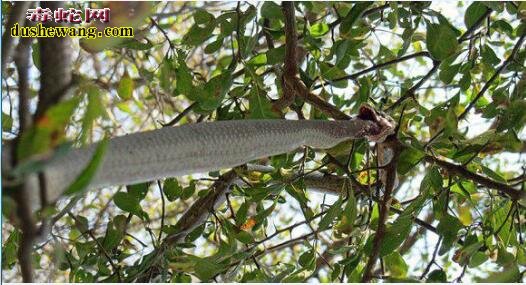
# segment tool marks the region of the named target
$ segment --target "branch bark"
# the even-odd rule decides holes
[[[372,252],[364,269],[364,273],[361,282],[370,282],[373,276],[372,275],[373,270],[380,253],[380,249],[386,233],[386,222],[390,211],[393,191],[395,187],[397,173],[396,172],[400,151],[400,143],[396,137],[397,136],[392,136],[382,144],[391,149],[394,155],[385,169],[386,173],[385,190],[379,209],[378,225],[373,242]]]
[[[407,60],[419,57],[426,57],[431,58],[430,52],[425,51],[421,51],[423,52],[418,52],[397,58],[393,60],[382,63],[376,64],[370,67],[365,69],[343,77],[338,78],[328,82],[330,84],[334,82],[338,82],[344,80],[354,80],[363,75],[370,72],[387,67],[391,65],[406,61]],[[315,90],[323,87],[323,84],[319,84],[314,86],[311,90]]]
[[[283,96],[274,102],[273,109],[278,112],[292,104],[296,95],[296,82],[300,80],[297,76],[298,75],[297,58],[297,44],[298,40],[297,36],[294,3],[290,1],[285,1],[281,3],[285,21],[284,31],[285,29],[285,49],[284,70],[281,82],[282,84]]]
[[[1,74],[4,75],[6,70],[6,68],[9,63],[15,47],[14,39],[15,38],[11,37],[10,30],[16,23],[20,24],[24,22],[26,12],[30,5],[31,5],[32,1],[22,2],[16,2],[14,3],[6,23],[5,27],[5,31],[2,37],[1,60]]]
[[[33,282],[32,257],[32,247],[38,231],[36,227],[34,218],[30,208],[28,200],[34,197],[29,197],[27,189],[30,186],[24,180],[17,188],[13,197],[17,204],[17,213],[22,232],[22,236],[18,256],[20,264],[22,278],[23,282]],[[31,38],[24,38],[19,41],[18,49],[14,58],[17,69],[18,77],[18,92],[19,104],[18,108],[19,124],[19,135],[31,126],[31,118],[29,110],[29,62]],[[15,161],[13,165],[17,164],[17,159],[16,152],[13,150],[12,157]],[[13,142],[17,145],[20,137]]]
[[[509,185],[492,180],[488,178],[472,172],[468,170],[463,166],[452,163],[442,160],[430,155],[425,155],[424,160],[430,163],[434,163],[445,170],[453,174],[461,176],[471,180],[474,182],[489,188],[497,190],[502,193],[508,196],[515,201],[520,199],[526,196],[526,191],[521,191],[514,188]]]
[[[41,72],[41,86],[39,94],[39,99],[34,119],[38,120],[45,112],[48,108],[58,103],[67,92],[71,86],[72,82],[72,58],[71,39],[68,37],[59,37],[55,38],[40,38]],[[43,8],[49,8],[53,11],[61,7],[66,6],[64,2],[42,2]],[[44,26],[55,26],[64,25],[52,22],[43,23]]]
[[[235,170],[230,170],[224,174],[215,182],[213,184],[209,193],[197,199],[187,211],[183,215],[176,224],[175,227],[178,232],[167,236],[164,240],[161,249],[163,249],[180,241],[189,233],[204,222],[207,218],[210,212],[214,211],[217,206],[221,204],[224,200],[225,195],[234,181],[237,177]]]
[[[62,38],[46,38],[40,39],[41,57],[41,86],[35,119],[36,121],[50,107],[59,101],[71,83],[71,40],[67,37]],[[40,234],[47,234],[47,222],[43,221],[40,229],[37,228],[30,204],[36,200],[44,201],[46,196],[45,189],[40,189],[41,198],[28,195],[39,191],[33,191],[28,187],[35,187],[35,183],[30,185],[27,181],[22,181],[14,196],[17,203],[17,214],[21,224],[22,234],[18,256],[21,268],[23,282],[33,282],[32,258],[33,250],[33,244]],[[20,122],[21,130],[25,131],[30,124],[28,106],[28,77],[27,73],[29,64],[29,50],[30,40],[23,39],[20,43],[20,49],[16,59],[19,74],[20,114]],[[63,2],[42,2],[42,7],[54,10],[60,7],[65,7]],[[19,2],[16,7],[16,13],[22,13],[22,18],[30,2]],[[7,45],[4,55],[4,47],[2,51],[2,60],[10,56],[11,43]],[[14,147],[12,156],[14,160],[12,165],[16,165],[17,161],[16,152],[16,147]],[[20,14],[16,14],[13,19],[21,23]],[[42,178],[39,174],[39,183],[42,187]],[[2,62],[2,70],[5,66],[7,60]],[[24,134],[20,132],[16,142]],[[43,25],[54,25],[54,21]],[[7,29],[4,37],[9,34]]]

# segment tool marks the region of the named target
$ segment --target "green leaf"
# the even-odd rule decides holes
[[[191,96],[195,89],[193,82],[193,77],[190,70],[187,66],[185,60],[185,55],[179,53],[177,60],[178,65],[175,72],[176,82],[176,87],[178,92],[186,96],[190,99]]]
[[[174,73],[172,61],[170,58],[165,58],[160,66],[158,76],[160,81],[160,85],[163,90],[169,94],[173,93],[172,92],[173,79]],[[177,78],[177,83],[179,88],[179,78]],[[190,83],[191,81],[191,75],[190,77]],[[180,89],[179,91],[183,94]]]
[[[183,190],[180,198],[183,200],[186,200],[193,196],[193,195],[195,192],[195,182],[196,181],[192,180],[189,185],[190,186],[185,187]]]
[[[358,214],[356,197],[354,195],[353,191],[349,191],[349,193],[346,205],[341,216],[341,219],[334,229],[340,232],[351,234],[354,227],[354,223]]]
[[[75,227],[82,233],[87,232],[89,229],[89,223],[87,218],[83,216],[78,215],[75,219]]]
[[[329,81],[330,81],[344,77],[348,75],[346,72],[331,64],[324,62],[320,62],[319,65],[321,73],[322,73],[321,76]],[[342,81],[332,82],[332,86],[339,88],[346,88],[348,84],[348,80],[340,80]]]
[[[186,236],[185,239],[186,242],[192,242],[194,241],[202,235],[205,229],[205,224],[203,224],[197,227]]]
[[[2,113],[2,118],[1,116],[2,122],[2,131],[9,132],[11,131],[13,123],[13,121],[12,117],[7,114],[3,112]]]
[[[39,41],[38,41],[32,44],[32,58],[34,66],[40,71],[41,65],[40,52],[40,48]]]
[[[494,272],[490,273],[490,275],[486,278],[475,277],[476,282],[487,283],[503,283],[520,282],[521,276],[519,269],[516,264],[514,264],[504,268],[502,271]]]
[[[458,121],[455,112],[454,108],[448,108],[447,112],[446,113],[445,121],[444,132],[446,136],[453,133],[457,130]]]
[[[437,231],[442,237],[443,235],[443,240],[438,254],[442,255],[448,251],[457,239],[457,235],[458,231],[462,228],[462,224],[460,222],[457,218],[450,215],[450,214],[443,215],[437,227]]]
[[[263,54],[259,54],[251,58],[247,63],[248,64],[254,66],[261,66],[267,64],[267,57],[265,53],[261,53]]]
[[[426,281],[432,283],[446,283],[447,281],[447,277],[446,273],[442,270],[437,269],[428,274],[427,279]]]
[[[119,192],[115,194],[114,198],[114,202],[117,207],[124,211],[135,215],[142,219],[148,219],[148,215],[142,209],[140,202],[135,195],[125,192]]]
[[[399,162],[397,167],[397,171],[400,175],[404,175],[406,174],[421,161],[425,154],[423,152],[412,147],[407,147],[401,152]]]
[[[149,188],[149,183],[138,183],[140,184],[127,185],[126,187],[129,194],[132,195],[139,201],[143,200],[146,196]]]
[[[97,85],[89,83],[85,86],[88,102],[82,123],[82,129],[80,138],[81,142],[86,143],[88,138],[91,134],[93,127],[94,122],[99,118],[103,118],[107,117],[104,105],[102,101],[102,93],[100,89]]]
[[[254,218],[257,224],[261,224],[274,210],[277,204],[276,201],[272,204],[272,205],[262,211],[258,212],[258,213]]]
[[[108,145],[109,140],[105,139],[98,143],[92,158],[88,164],[81,173],[76,179],[67,189],[64,193],[66,195],[71,195],[78,192],[82,191],[87,188],[89,184],[97,172],[98,169],[104,158],[104,155]]]
[[[440,70],[439,75],[440,80],[446,84],[450,84],[455,76],[457,74],[458,74],[461,64],[457,64],[453,65],[447,66],[446,67]]]
[[[442,60],[448,57],[456,52],[458,44],[455,31],[448,25],[444,23],[438,24],[433,24],[429,23],[427,27],[426,44],[430,53],[434,58],[438,60]]]
[[[315,253],[313,249],[309,250],[300,255],[298,262],[302,267],[311,267],[313,264],[314,266],[315,258]]]
[[[197,46],[201,44],[207,40],[212,34],[217,24],[215,20],[212,21],[208,22],[207,22],[204,27],[202,27],[198,24],[194,24],[185,35],[183,38],[182,43],[186,45],[193,46]]]
[[[505,34],[511,37],[513,34],[513,28],[507,21],[500,19],[502,20],[497,20],[492,22],[490,30],[495,30]]]
[[[249,102],[250,112],[247,118],[254,119],[270,119],[279,118],[278,114],[275,113],[272,109],[272,104],[268,99],[265,92],[257,87],[253,87],[250,93],[249,98]]]
[[[203,24],[207,24],[215,19],[213,15],[207,12],[206,10],[200,8],[196,10],[194,14],[194,19],[195,23],[200,25]]]
[[[209,280],[217,274],[224,270],[223,266],[217,263],[214,259],[210,258],[198,258],[195,264],[195,273],[198,278],[202,281],[205,282]]]
[[[139,211],[141,208],[138,200],[134,197],[125,192],[117,192],[114,197],[114,201],[117,207],[126,212],[130,212],[131,213]]]
[[[523,128],[526,123],[526,100],[514,100],[508,107],[505,111],[502,117],[499,125],[496,131],[502,131],[510,129],[519,130]]]
[[[492,66],[497,66],[501,61],[497,56],[493,50],[489,45],[486,45],[482,48],[481,53],[482,57],[485,63]]]
[[[126,48],[134,50],[139,50],[143,51],[150,50],[153,46],[153,44],[151,42],[143,43],[134,39],[129,39],[125,40],[121,43],[117,45],[117,47],[122,48]]]
[[[34,127],[23,133],[22,136],[19,147],[17,149],[17,157],[21,161],[35,154],[43,153],[56,146],[63,141],[62,137],[65,129],[78,106],[82,98],[81,96],[75,96],[70,99],[59,102],[48,109],[45,114],[39,120]]]
[[[484,174],[485,174],[492,179],[496,180],[500,182],[507,183],[506,179],[505,179],[499,174],[495,172],[489,168],[484,165],[480,165]]]
[[[318,22],[310,27],[309,30],[310,35],[315,38],[318,38],[323,36],[329,32],[329,27],[327,24],[322,22]]]
[[[356,21],[360,18],[365,10],[374,2],[359,2],[355,4],[349,12],[343,19],[340,26],[340,32],[343,34],[347,34],[351,29],[354,25]]]
[[[489,9],[481,2],[475,1],[467,8],[464,17],[464,22],[466,26],[467,29],[471,28],[486,12]]]
[[[241,230],[235,234],[235,238],[241,242],[245,244],[249,244],[254,242],[254,239],[251,234],[245,231]]]
[[[117,89],[117,93],[120,98],[124,100],[128,100],[132,98],[134,87],[134,82],[132,78],[129,75],[127,71],[126,70],[124,74],[121,78]]]
[[[516,231],[511,226],[512,221],[508,216],[510,209],[511,211],[512,203],[507,201],[497,205],[494,211],[489,215],[489,219],[494,233],[499,229],[497,243],[506,246],[512,243],[512,244],[516,242]]]
[[[331,225],[333,221],[338,215],[341,211],[341,207],[343,203],[342,196],[339,196],[338,200],[331,206],[327,212],[322,218],[319,223],[318,228],[319,231],[322,231],[326,229]]]
[[[217,40],[209,44],[205,47],[204,52],[207,54],[211,54],[219,50],[223,45],[224,38],[220,36],[218,36]]]
[[[471,256],[469,263],[469,267],[471,268],[475,268],[479,266],[488,260],[488,256],[485,253],[478,251]]]
[[[250,203],[246,202],[244,202],[239,208],[236,213],[236,217],[235,215],[236,221],[236,226],[241,226],[247,219],[248,210],[249,210]]]
[[[181,197],[183,190],[183,189],[179,184],[177,179],[173,178],[169,178],[165,180],[163,187],[163,191],[168,201],[172,202]]]
[[[401,255],[397,252],[394,252],[384,257],[383,260],[387,269],[390,273],[389,276],[396,278],[405,278],[407,275],[408,270],[408,266]]]
[[[108,224],[106,231],[106,234],[103,240],[102,245],[106,251],[110,252],[116,248],[120,243],[121,242],[123,237],[124,237],[124,233],[125,232],[118,229],[117,230],[112,221],[111,220]]]
[[[262,6],[260,12],[262,17],[270,19],[283,19],[283,14],[280,6],[275,3],[271,1],[265,1]]]
[[[459,82],[460,87],[462,91],[465,91],[469,89],[471,85],[471,76],[469,72],[465,72],[463,76]]]
[[[2,269],[11,269],[18,261],[18,254],[19,244],[21,237],[22,233],[18,229],[14,229],[9,235],[5,242],[3,242],[1,260],[2,258]]]
[[[284,45],[277,48],[274,48],[267,51],[266,54],[267,63],[270,65],[281,63],[284,61],[285,53],[285,47]]]
[[[226,71],[216,76],[215,76],[202,86],[202,89],[198,89],[194,90],[196,95],[195,97],[188,95],[190,99],[194,100],[199,103],[199,107],[207,111],[212,111],[219,107],[226,94],[230,88],[232,84],[232,77],[230,72]]]

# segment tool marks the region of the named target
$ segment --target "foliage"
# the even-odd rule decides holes
[[[362,140],[345,143],[330,150],[306,149],[253,162],[267,168],[224,170],[201,175],[169,178],[124,188],[111,187],[82,196],[68,213],[53,224],[51,237],[33,250],[38,280],[82,282],[154,281],[173,282],[209,281],[270,282],[360,282],[366,274],[368,262],[375,251],[382,265],[375,263],[370,273],[375,280],[445,282],[451,281],[524,282],[526,267],[526,201],[512,197],[501,185],[526,192],[525,166],[526,138],[526,85],[524,36],[526,32],[526,2],[294,2],[299,79],[311,92],[340,112],[354,116],[362,103],[370,104],[399,121],[397,137],[402,146],[396,170],[399,180],[386,213],[381,213],[385,189],[379,176],[377,148]],[[40,155],[53,148],[82,145],[119,135],[172,125],[221,120],[286,118],[331,120],[330,114],[304,96],[296,96],[289,107],[277,111],[275,101],[286,95],[283,65],[291,51],[286,48],[285,17],[281,3],[171,2],[142,7],[130,24],[136,29],[134,39],[80,41],[80,46],[72,46],[77,56],[75,94],[52,106],[29,130],[19,133],[16,72],[10,67],[3,81],[2,129],[4,141],[20,135],[19,159]],[[2,259],[3,278],[19,282],[17,252],[22,237],[13,212],[4,212]],[[89,165],[69,190],[70,194],[84,189],[105,152],[103,140]],[[128,2],[112,3],[112,17],[122,22]],[[38,75],[41,55],[36,40],[31,55],[32,71]],[[227,191],[217,182],[235,178],[241,181]],[[19,165],[19,172],[38,171],[40,164]],[[31,94],[38,94],[38,78],[31,78]],[[66,203],[57,203],[50,213],[60,213]],[[226,198],[223,203],[213,203],[217,193]],[[376,235],[382,235],[381,243],[375,248]],[[91,3],[72,3],[80,9]],[[39,96],[29,98],[34,104]]]

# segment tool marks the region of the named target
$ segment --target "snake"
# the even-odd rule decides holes
[[[118,185],[129,185],[166,178],[221,170],[238,166],[257,159],[290,152],[303,146],[307,146],[317,149],[328,149],[344,141],[363,138],[376,142],[380,142],[393,132],[393,121],[386,115],[381,114],[368,105],[364,105],[359,108],[358,115],[347,120],[290,120],[284,119],[234,120],[203,122],[134,133],[109,139],[102,159],[89,183],[87,188],[94,189]],[[50,159],[40,173],[44,178],[47,200],[53,202],[60,198],[68,187],[75,181],[91,161],[96,151],[98,142],[84,147],[72,148],[66,153]],[[29,197],[39,197],[39,186],[43,184],[33,175],[28,180],[37,187],[29,187]],[[30,207],[34,210],[41,208],[40,199],[32,199]]]

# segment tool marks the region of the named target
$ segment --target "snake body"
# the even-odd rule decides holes
[[[110,139],[103,158],[89,184],[89,188],[98,188],[114,185],[126,185],[150,181],[168,177],[173,177],[195,173],[203,173],[238,166],[256,159],[292,151],[304,145],[319,149],[326,149],[346,140],[368,137],[367,138],[374,141],[386,136],[386,125],[374,118],[363,118],[357,117],[343,121],[299,120],[249,120],[209,122],[165,128],[122,136]],[[48,202],[55,202],[64,192],[78,177],[90,162],[97,148],[97,143],[85,147],[72,149],[65,154],[51,159],[42,171]],[[30,187],[30,195],[39,196],[39,187]],[[37,175],[27,178],[34,185],[38,185]],[[39,199],[35,199],[31,206],[35,210],[40,207]],[[387,132],[391,126],[387,124]]]

